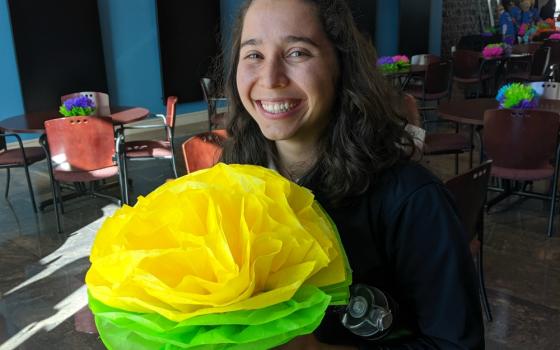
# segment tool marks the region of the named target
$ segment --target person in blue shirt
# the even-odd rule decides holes
[[[520,9],[514,2],[507,0],[502,2],[502,6],[509,12],[512,18],[514,25],[515,33],[517,33],[521,24],[521,13],[522,13]],[[504,2],[508,4],[508,6],[503,6]]]
[[[535,0],[530,0],[531,7],[530,10],[532,14],[532,19],[535,24],[542,20],[541,19],[539,12],[538,6],[535,5]]]
[[[510,45],[514,44],[516,33],[513,20],[511,14],[507,10],[511,3],[512,2],[508,0],[502,1],[502,5],[498,7],[499,14],[499,31],[502,36],[502,41]]]
[[[539,19],[539,17],[535,10],[532,6],[532,1],[527,0],[520,2],[521,12],[522,10],[521,17],[521,25],[526,23],[529,27],[535,24]]]

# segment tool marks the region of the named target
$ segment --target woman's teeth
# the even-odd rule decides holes
[[[284,113],[288,111],[293,108],[296,104],[291,102],[282,102],[278,103],[264,102],[261,101],[261,104],[264,110],[269,113]]]

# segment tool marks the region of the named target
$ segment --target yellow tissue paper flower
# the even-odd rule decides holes
[[[310,191],[287,180],[273,170],[251,165],[232,165],[218,164],[212,168],[196,172],[164,184],[146,197],[140,197],[135,207],[124,206],[105,222],[98,233],[90,257],[92,265],[86,276],[86,283],[91,294],[95,299],[109,306],[133,312],[156,313],[177,322],[199,315],[264,308],[291,299],[303,283],[319,287],[333,285],[349,280],[347,262],[333,225]]]

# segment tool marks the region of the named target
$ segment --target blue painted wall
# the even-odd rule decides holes
[[[0,119],[4,119],[7,117],[23,113],[23,101],[21,91],[12,35],[10,17],[9,18],[7,0],[0,0]]]
[[[430,35],[429,44],[429,53],[440,56],[441,54],[442,23],[443,0],[431,0],[430,16],[430,20],[429,37]]]
[[[224,44],[228,45],[230,38],[231,31],[237,14],[240,7],[244,0],[220,0],[221,22],[221,27],[224,35],[223,42]]]
[[[143,106],[157,113],[163,113],[165,109],[163,102],[163,94],[160,65],[156,2],[152,0],[98,0],[99,14],[105,57],[109,92],[112,103],[123,105],[134,105]],[[179,114],[206,109],[206,104],[202,102],[178,104],[177,113]]]
[[[389,0],[378,0],[377,2],[375,44],[378,56],[385,56],[398,54],[399,42],[398,43],[399,33],[399,1]]]
[[[101,27],[105,56],[109,92],[112,103],[124,105],[137,105],[146,107],[156,113],[164,112],[158,41],[156,5],[154,0],[98,0]],[[7,0],[0,0],[0,120],[24,112],[8,10]],[[398,1],[390,0],[378,0],[376,44],[379,55],[388,55],[398,53]],[[437,54],[441,45],[441,32],[442,0],[432,0],[432,23],[430,27],[430,51]],[[235,15],[243,0],[220,0],[221,12],[221,24],[228,36]],[[206,109],[206,104],[202,102],[180,104],[177,109],[179,114]]]

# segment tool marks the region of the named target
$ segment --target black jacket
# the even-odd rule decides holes
[[[336,208],[329,205],[320,192],[316,191],[317,198],[336,224],[338,229],[353,272],[353,283],[362,283],[376,287],[388,294],[399,304],[399,311],[390,338],[407,330],[408,336],[400,336],[397,340],[367,341],[350,333],[341,325],[338,314],[328,311],[316,334],[321,341],[333,344],[358,345],[362,349],[478,349],[484,348],[484,332],[475,271],[466,236],[447,191],[441,182],[422,166],[414,163],[405,163],[385,172],[367,192],[351,199],[345,204]],[[313,180],[305,186],[313,189]]]

